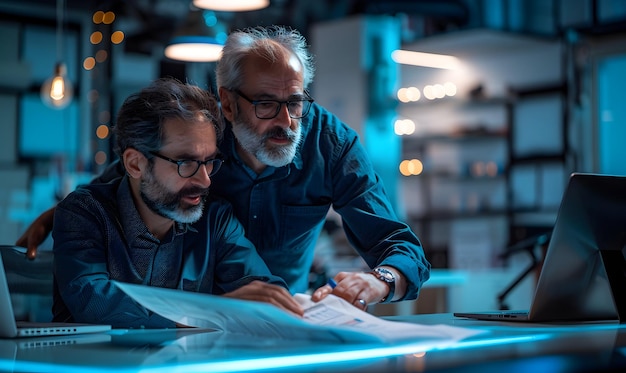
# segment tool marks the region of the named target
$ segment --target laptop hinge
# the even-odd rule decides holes
[[[626,260],[621,250],[600,250],[604,266],[610,286],[614,303],[620,323],[626,323],[626,298],[622,289],[626,289]]]

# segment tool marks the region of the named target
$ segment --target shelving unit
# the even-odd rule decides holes
[[[402,159],[420,159],[425,167],[421,175],[402,178],[401,184],[406,218],[421,238],[434,268],[485,269],[504,265],[501,255],[512,244],[552,226],[568,173],[568,153],[566,131],[565,89],[562,84],[561,45],[555,41],[489,30],[474,30],[426,40],[404,49],[457,56],[465,66],[463,72],[413,67],[402,67],[401,87],[423,87],[428,84],[452,82],[458,86],[457,96],[428,101],[424,99],[411,103],[400,103],[397,109],[398,117],[415,121],[416,133],[403,137]],[[498,171],[488,176],[487,166]]]
[[[566,91],[563,85],[548,85],[510,91],[511,97],[488,100],[451,100],[439,103],[434,102],[432,106],[409,104],[399,112],[419,117],[425,111],[450,114],[461,108],[468,123],[459,122],[440,133],[405,137],[403,141],[403,157],[421,159],[424,165],[424,171],[406,186],[421,195],[419,209],[411,209],[408,217],[428,249],[435,267],[482,266],[498,266],[498,253],[519,241],[549,230],[556,216],[561,194],[569,175],[566,121],[566,112],[563,107]],[[475,257],[488,256],[469,264],[459,257],[466,254],[466,250],[454,247],[467,239],[478,239],[460,225],[469,225],[487,235],[480,248],[473,247]],[[467,114],[472,110],[481,110],[483,115],[489,117],[491,122],[476,120],[477,116]],[[548,128],[535,122],[542,119],[557,125]],[[535,131],[529,138],[523,131]],[[548,138],[544,144],[541,135]]]
[[[510,179],[509,198],[511,202],[510,227],[510,244],[550,231],[556,217],[562,194],[575,161],[569,146],[568,133],[568,113],[565,107],[567,88],[564,84],[538,86],[512,91],[512,102],[511,121],[513,125],[510,143],[509,171]],[[555,122],[559,124],[545,130],[542,135],[553,140],[549,144],[540,137],[528,135],[533,132],[541,132],[541,120],[551,123]],[[544,115],[537,115],[538,110]]]
[[[451,237],[459,234],[459,223],[468,222],[486,226],[488,231],[496,232],[494,225],[506,228],[508,215],[507,186],[508,182],[509,136],[508,123],[510,104],[507,98],[479,99],[466,100],[451,98],[426,103],[408,104],[400,109],[401,114],[427,121],[432,120],[440,125],[435,129],[429,129],[416,136],[406,136],[403,140],[403,159],[420,159],[424,165],[423,172],[410,181],[410,189],[419,191],[421,202],[419,208],[408,213],[408,217],[428,249],[433,266],[438,267],[456,266],[449,255],[451,243],[455,238],[442,240],[441,237]],[[441,113],[446,113],[448,120],[443,120]],[[504,237],[492,237],[497,241],[502,241]],[[484,248],[490,252],[496,247]]]

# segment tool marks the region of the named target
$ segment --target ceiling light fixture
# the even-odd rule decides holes
[[[54,75],[45,81],[41,88],[40,94],[44,103],[55,109],[63,109],[71,103],[73,96],[72,82],[67,77],[67,66],[62,62],[63,52],[63,31],[64,21],[63,17],[65,4],[64,0],[57,0],[57,19],[56,36],[57,58],[57,62],[54,69]]]
[[[165,56],[171,59],[190,62],[210,62],[217,61],[220,57],[223,46],[220,44],[213,38],[205,36],[182,36],[173,38],[169,44],[166,47],[164,52]]]
[[[181,61],[194,62],[211,62],[216,61],[220,58],[223,45],[217,38],[221,35],[225,40],[226,32],[222,31],[223,25],[218,20],[214,13],[210,11],[206,11],[196,10],[189,13],[182,27],[178,29],[174,36],[165,49],[164,53],[167,58]]]
[[[199,8],[204,9],[208,9],[216,11],[230,11],[237,12],[257,10],[265,8],[269,6],[270,2],[269,0],[193,0],[193,5]]]
[[[400,50],[394,50],[391,56],[396,63],[403,64],[426,67],[435,68],[455,70],[460,68],[461,64],[460,60],[456,57],[449,55]]]

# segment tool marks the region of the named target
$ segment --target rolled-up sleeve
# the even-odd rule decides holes
[[[333,206],[341,216],[344,229],[349,240],[370,267],[385,265],[392,266],[401,272],[407,281],[406,293],[400,300],[409,300],[416,299],[422,286],[430,277],[430,264],[426,258],[420,241],[408,225],[399,220],[390,203],[382,182],[374,171],[370,159],[353,130],[337,131],[329,143],[334,144],[332,148],[331,168],[333,184]]]

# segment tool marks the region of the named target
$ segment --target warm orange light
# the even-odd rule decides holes
[[[399,169],[402,175],[405,176],[420,175],[423,171],[423,164],[420,160],[416,159],[412,159],[410,160],[403,160],[400,164]]]
[[[41,99],[49,106],[55,109],[60,109],[64,108],[71,103],[73,96],[73,90],[71,82],[66,76],[67,70],[65,64],[59,62],[55,67],[54,75],[45,81],[40,90]]]
[[[102,21],[103,23],[108,25],[113,23],[115,19],[115,15],[113,12],[109,11],[105,13],[104,14]]]
[[[125,37],[125,34],[121,31],[116,31],[112,33],[111,38],[111,42],[114,44],[118,44],[122,43]]]
[[[99,24],[103,22],[104,14],[104,12],[102,11],[96,11],[93,15],[92,19],[94,24]]]
[[[96,62],[94,58],[92,57],[88,57],[84,59],[83,64],[83,68],[86,70],[92,70],[95,66]]]
[[[100,139],[106,139],[109,135],[109,127],[106,125],[101,125],[97,127],[96,132],[96,136]]]
[[[99,44],[103,39],[103,36],[101,32],[100,31],[96,31],[92,33],[90,37],[90,42],[95,45],[95,44]]]

